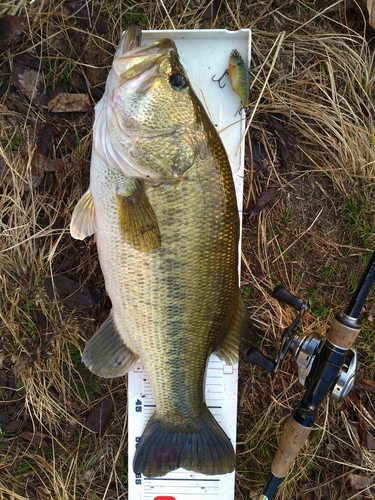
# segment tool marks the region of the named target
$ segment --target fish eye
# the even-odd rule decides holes
[[[172,87],[176,90],[180,90],[186,86],[186,79],[184,75],[179,73],[175,73],[170,75],[169,80]]]

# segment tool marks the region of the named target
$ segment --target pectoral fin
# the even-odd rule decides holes
[[[97,375],[105,378],[109,378],[121,376],[128,372],[131,367],[137,360],[139,356],[130,350],[126,345],[123,339],[118,332],[112,314],[110,315],[93,336],[87,343],[83,352],[82,359],[83,363],[87,366],[90,371]]]
[[[241,293],[238,291],[238,300],[232,319],[231,326],[227,334],[215,352],[219,358],[229,364],[234,364],[238,361],[240,348],[248,348],[257,344],[255,333],[256,329],[252,323]]]
[[[70,225],[70,232],[72,237],[76,239],[82,240],[88,236],[92,235],[96,231],[94,218],[95,210],[92,195],[90,190],[87,190],[85,194],[81,198],[78,202],[73,212],[72,219]]]
[[[139,251],[146,252],[150,252],[159,248],[161,243],[161,237],[155,213],[145,192],[142,184],[139,180],[126,178],[124,177],[122,182],[119,186],[116,198],[121,232],[127,242]]]

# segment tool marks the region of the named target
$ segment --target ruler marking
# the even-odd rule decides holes
[[[135,475],[133,481],[129,475],[129,500],[153,500],[166,498],[193,500],[201,499],[212,500],[234,500],[235,472],[221,476],[204,476],[200,479],[201,474],[197,474],[190,471],[181,470],[170,473],[172,477],[150,478],[145,478],[141,475]],[[238,365],[229,366],[215,355],[210,358],[206,373],[205,398],[207,406],[234,444],[236,440],[236,411],[237,377]],[[154,411],[156,406],[150,383],[142,363],[138,361],[137,365],[129,375],[129,389],[128,394],[137,394],[142,404],[138,403],[137,396],[129,396],[129,415],[133,420],[129,424],[129,472],[131,468],[131,461],[135,448],[138,444],[144,428],[149,418]],[[218,44],[226,48],[230,40],[239,49],[250,50],[250,30],[245,30],[243,34],[237,32],[235,37],[224,33],[213,41],[209,36],[202,38],[198,37],[198,45],[202,44],[202,50],[209,44],[216,50]],[[181,58],[186,50],[186,60],[195,70],[196,60],[190,58],[190,40],[185,49],[185,40],[177,38],[176,42],[181,52]],[[235,179],[236,195],[239,202],[239,212],[241,213],[242,176],[237,173]],[[241,155],[232,154],[235,159],[231,170],[243,169],[243,149]],[[233,141],[229,135],[225,133],[221,135],[225,144],[230,148]],[[245,124],[235,124],[235,131],[240,139]],[[217,103],[213,101],[213,106],[216,111]],[[223,128],[220,117],[217,122]]]
[[[156,477],[151,477],[147,478],[144,478],[145,485],[146,483],[153,481],[179,481],[186,482],[186,481],[190,482],[194,481],[195,482],[212,482],[217,483],[215,482],[220,482],[220,479],[213,479],[207,478],[209,479],[201,478],[176,478]]]

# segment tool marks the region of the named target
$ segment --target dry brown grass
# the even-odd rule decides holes
[[[252,316],[265,333],[260,347],[273,358],[283,328],[292,321],[293,312],[270,297],[273,287],[280,283],[311,303],[303,331],[325,333],[335,312],[345,307],[375,243],[374,168],[374,79],[373,44],[357,26],[348,26],[342,11],[328,11],[324,2],[255,2],[223,1],[212,19],[202,18],[201,2],[158,1],[146,2],[96,2],[90,20],[104,13],[111,28],[105,35],[77,21],[64,2],[44,2],[35,6],[20,0],[0,3],[0,13],[26,16],[28,26],[21,41],[4,55],[13,67],[16,55],[41,54],[48,63],[51,88],[64,87],[62,80],[75,72],[91,83],[88,91],[92,104],[97,100],[93,88],[100,88],[122,29],[135,19],[148,29],[193,28],[253,29],[253,53],[247,141],[242,283]],[[80,353],[87,337],[94,331],[108,309],[93,241],[78,243],[71,240],[67,230],[74,205],[88,184],[92,114],[53,118],[45,108],[31,105],[29,100],[9,85],[0,101],[0,415],[3,427],[12,422],[14,427],[0,435],[0,497],[6,499],[59,499],[127,498],[126,425],[126,380],[100,382],[81,366]],[[344,408],[329,403],[321,410],[315,431],[280,490],[279,499],[337,499],[372,498],[369,489],[356,489],[351,482],[354,472],[373,481],[375,408],[368,392],[359,390]],[[253,499],[265,481],[285,420],[303,392],[296,381],[296,368],[288,361],[274,379],[242,361],[239,406],[238,459],[236,493],[238,499]],[[99,294],[94,307],[73,311],[46,291],[46,280],[64,274]],[[363,379],[374,377],[375,349],[373,294],[365,309],[370,319],[358,344]],[[48,155],[58,167],[52,172],[42,172],[36,156],[39,126],[52,121],[53,146]],[[104,397],[114,401],[114,410],[107,426],[97,433],[87,430],[87,417]],[[99,59],[73,57],[73,37],[87,35]],[[259,195],[271,186],[278,192],[255,219],[248,216]]]

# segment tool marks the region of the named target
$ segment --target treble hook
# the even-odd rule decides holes
[[[217,82],[218,82],[220,88],[224,88],[226,84],[225,82],[224,85],[222,85],[220,84],[221,80],[225,77],[224,76],[228,74],[228,70],[226,69],[223,74],[220,78],[215,80],[214,78],[216,75],[216,74],[212,77],[212,81]]]

